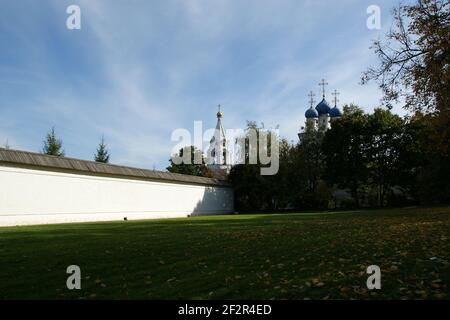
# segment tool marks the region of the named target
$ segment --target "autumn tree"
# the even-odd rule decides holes
[[[424,115],[423,121],[427,121],[428,143],[421,146],[426,153],[428,167],[424,169],[429,177],[429,186],[431,194],[440,195],[435,201],[450,201],[450,188],[448,183],[440,183],[450,180],[450,150],[449,146],[450,134],[450,2],[446,0],[418,0],[411,4],[402,4],[393,10],[394,20],[394,25],[384,40],[374,41],[373,48],[379,59],[379,65],[367,69],[362,78],[363,84],[373,80],[377,82],[384,93],[384,102],[389,103],[403,98],[405,102],[405,108],[412,111],[421,111]]]
[[[385,102],[397,100],[401,97],[405,98],[407,108],[414,109],[423,109],[433,112],[449,112],[450,77],[450,2],[442,0],[418,0],[415,4],[401,5],[393,10],[394,24],[384,40],[378,40],[374,42],[372,47],[379,59],[379,65],[368,69],[363,75],[362,80],[363,84],[373,80],[377,81],[384,93]]]

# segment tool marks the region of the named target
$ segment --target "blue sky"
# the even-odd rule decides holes
[[[216,107],[220,102],[224,115],[223,122],[226,128],[243,128],[247,120],[263,121],[266,127],[280,126],[281,135],[295,141],[297,133],[304,122],[304,113],[308,105],[308,91],[313,90],[320,99],[319,81],[324,77],[328,82],[328,101],[332,90],[340,90],[340,104],[355,102],[368,111],[379,105],[381,94],[376,85],[359,86],[361,73],[377,60],[369,48],[371,40],[382,36],[391,24],[390,11],[397,1],[332,0],[160,0],[126,1],[122,0],[48,1],[2,0],[0,4],[0,144],[4,145],[7,139],[11,148],[40,152],[45,134],[53,125],[63,141],[67,156],[91,160],[100,138],[104,135],[115,164],[161,169],[167,166],[171,151],[176,142],[171,142],[171,132],[179,127],[193,131],[194,120],[202,120],[205,129],[215,126]],[[81,30],[67,30],[66,25],[66,7],[75,3],[81,7]],[[381,7],[382,30],[370,30],[366,27],[367,7],[373,4]],[[397,113],[404,114],[400,106],[394,106]]]

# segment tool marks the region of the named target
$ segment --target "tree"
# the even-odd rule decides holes
[[[266,166],[261,164],[260,151],[271,157],[272,147],[273,142],[278,139],[280,147],[280,153],[284,152],[287,142],[282,140],[272,131],[264,129],[263,125],[259,126],[254,121],[247,121],[247,127],[244,135],[238,138],[239,144],[242,145],[243,150],[241,150],[242,164],[238,164],[232,167],[229,177],[229,179],[233,185],[235,193],[235,206],[238,211],[272,210],[277,209],[283,200],[282,188],[280,183],[280,173],[270,176],[261,174],[261,168]],[[260,143],[260,138],[263,131],[267,136],[267,142],[265,145]],[[280,155],[272,155],[275,157]]]
[[[417,119],[402,118],[394,114],[389,110],[378,108],[371,114],[366,114],[358,107],[352,105],[344,107],[344,115],[333,123],[332,128],[326,133],[322,147],[325,155],[326,169],[324,173],[325,179],[331,184],[343,189],[349,189],[356,205],[361,207],[363,198],[367,198],[369,204],[375,204],[379,206],[394,204],[407,203],[413,196],[417,201],[420,188],[419,176],[423,172],[424,158],[423,138],[426,134],[423,123]]]
[[[360,206],[360,196],[364,187],[367,183],[368,175],[366,145],[365,129],[367,122],[367,118],[362,109],[355,105],[345,106],[343,116],[339,119],[334,121],[331,129],[326,132],[322,148],[324,154],[325,162],[324,178],[330,184],[342,189],[349,189],[356,206]]]
[[[410,110],[423,112],[425,114],[421,121],[424,125],[427,143],[420,145],[427,152],[424,156],[426,165],[423,169],[427,176],[428,188],[426,193],[434,196],[425,198],[439,202],[450,202],[450,188],[448,182],[450,178],[450,149],[449,145],[450,137],[450,2],[446,0],[418,0],[411,4],[401,5],[393,11],[394,17],[394,25],[392,29],[386,36],[386,41],[375,41],[373,47],[379,59],[379,65],[368,69],[362,77],[362,84],[372,80],[377,82],[384,93],[385,102],[394,101],[403,97],[406,103],[405,107]]]
[[[110,155],[104,140],[104,136],[102,136],[101,141],[98,146],[97,151],[94,157],[96,162],[109,163]]]
[[[62,149],[62,140],[57,138],[56,136],[55,129],[53,126],[51,130],[47,135],[44,141],[44,146],[42,151],[44,154],[62,157],[64,157],[65,153]]]
[[[323,171],[324,157],[322,151],[322,144],[324,136],[324,132],[320,130],[309,130],[307,129],[301,136],[300,142],[298,146],[300,154],[300,159],[302,168],[306,175],[308,183],[308,190],[311,194],[315,193],[320,179],[322,176]]]
[[[178,157],[187,159],[186,158],[190,161],[183,161],[182,163],[178,164],[174,162],[174,158],[176,155],[169,160],[170,166],[166,168],[169,172],[189,175],[200,176],[204,177],[208,176],[208,170],[205,164],[204,157],[202,151],[198,149],[194,146],[187,146],[179,150]],[[197,164],[195,162],[196,159],[201,159],[201,163]]]
[[[416,112],[413,116],[409,117],[406,127],[406,137],[404,140],[408,141],[404,148],[404,160],[411,169],[411,174],[403,179],[408,182],[408,187],[413,196],[423,204],[433,204],[446,203],[450,202],[450,172],[450,159],[448,155],[435,148],[435,137],[433,134],[435,127],[434,116],[420,112]]]
[[[401,143],[399,147],[399,170],[394,174],[400,182],[401,187],[406,191],[415,203],[426,202],[428,190],[432,190],[435,188],[430,188],[430,184],[425,180],[428,176],[426,167],[428,166],[427,161],[427,147],[430,143],[427,138],[430,136],[429,129],[429,122],[426,115],[418,111],[414,115],[405,117],[403,134]]]
[[[448,102],[450,91],[450,2],[443,0],[417,0],[415,4],[400,5],[393,10],[394,20],[394,26],[386,36],[385,42],[379,40],[374,42],[372,47],[380,60],[379,66],[370,68],[363,74],[362,82],[366,83],[371,80],[377,81],[384,93],[386,102],[396,100],[400,97],[406,98],[406,108],[424,108],[430,111],[436,111],[448,113],[450,106]]]
[[[274,189],[275,200],[274,209],[283,209],[293,207],[299,198],[301,186],[299,179],[302,177],[300,172],[298,170],[296,158],[297,152],[296,146],[289,142],[285,139],[281,139],[279,143],[279,170],[277,175],[271,178],[272,191]]]
[[[331,189],[328,184],[324,179],[325,175],[325,155],[323,151],[323,145],[326,133],[322,130],[317,130],[311,126],[307,126],[304,132],[299,134],[299,142],[293,150],[292,154],[293,158],[292,160],[295,169],[291,172],[292,177],[295,177],[295,186],[293,187],[297,195],[293,202],[297,207],[307,209],[324,209],[328,208],[331,197]]]
[[[376,187],[378,203],[379,206],[384,206],[387,193],[391,193],[394,186],[401,186],[404,182],[398,178],[402,176],[399,174],[410,166],[404,167],[404,161],[401,161],[401,153],[404,136],[404,122],[399,116],[392,113],[388,110],[377,108],[372,114],[368,115],[366,130],[366,147],[368,160],[367,164],[369,177],[369,183]]]

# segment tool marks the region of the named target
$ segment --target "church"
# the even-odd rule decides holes
[[[342,116],[342,112],[337,106],[338,101],[337,97],[339,94],[336,89],[332,94],[334,97],[334,107],[331,107],[329,103],[327,102],[326,97],[325,86],[329,84],[323,79],[319,85],[323,87],[322,88],[323,93],[322,100],[315,108],[313,108],[314,102],[314,93],[311,91],[309,95],[310,99],[310,107],[305,113],[306,123],[305,130],[314,130],[325,131],[331,128],[331,125],[334,120]]]
[[[337,107],[339,92],[336,90],[332,93],[334,105],[332,108],[326,98],[326,92],[325,87],[329,84],[323,79],[319,84],[322,88],[322,100],[314,107],[314,98],[315,94],[311,91],[308,95],[310,99],[310,107],[306,110],[305,115],[306,121],[305,126],[301,128],[301,132],[297,135],[301,141],[303,133],[310,130],[323,132],[330,129],[333,122],[334,121],[342,116],[342,111]],[[218,105],[217,122],[213,136],[210,141],[206,159],[208,168],[215,178],[226,179],[231,170],[232,164],[230,158],[229,147],[222,121],[223,114],[220,109],[220,105]]]
[[[214,134],[210,141],[209,147],[207,153],[206,161],[208,168],[212,174],[213,177],[220,179],[226,179],[231,170],[231,164],[229,148],[228,143],[226,136],[225,131],[222,124],[222,119],[223,115],[220,109],[221,106],[219,104],[217,115],[217,123],[214,132]]]

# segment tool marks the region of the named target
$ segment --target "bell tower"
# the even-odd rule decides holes
[[[229,173],[231,169],[230,156],[228,150],[228,143],[226,139],[225,131],[223,127],[222,122],[223,114],[221,110],[221,105],[218,105],[217,119],[217,123],[215,128],[213,137],[211,138],[207,156],[207,165],[210,170],[213,174],[213,176],[220,178],[225,178]]]

